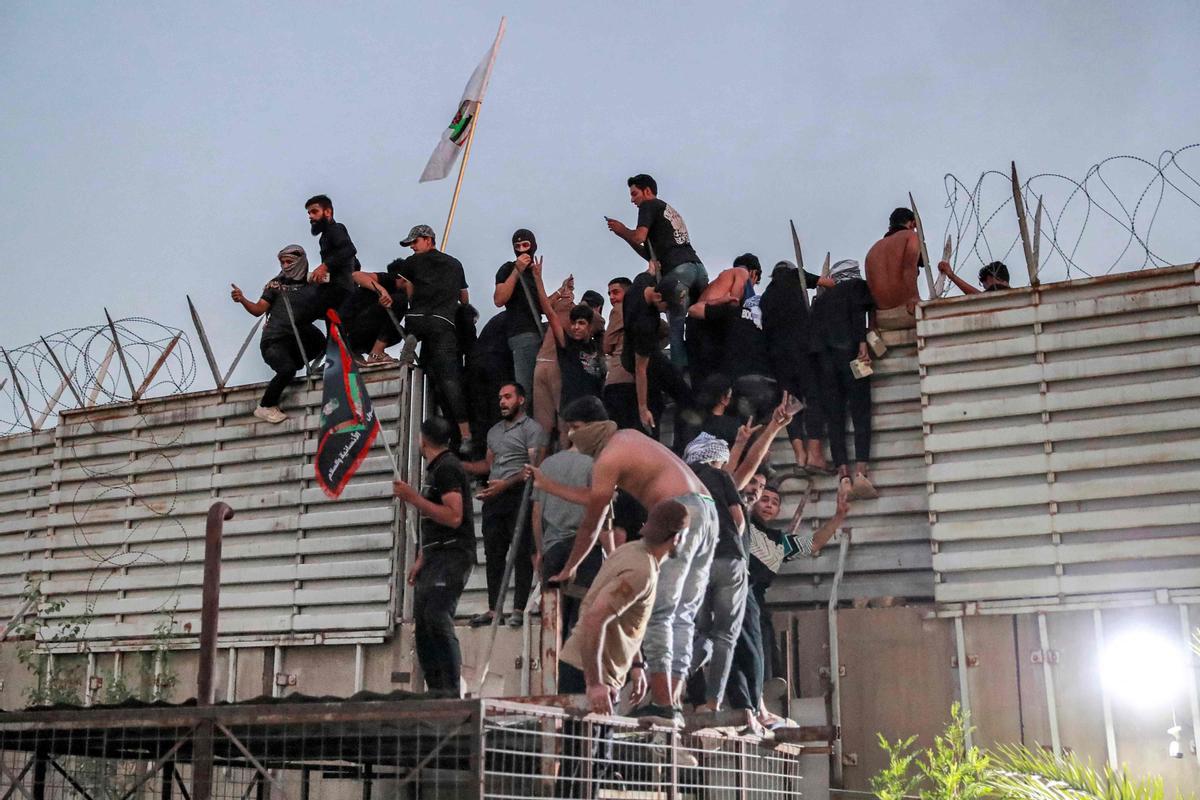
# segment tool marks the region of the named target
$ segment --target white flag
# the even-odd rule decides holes
[[[432,154],[420,178],[420,182],[439,180],[446,177],[457,160],[473,129],[479,105],[483,98],[505,26],[503,19],[493,44],[473,72],[464,90],[456,112]]]

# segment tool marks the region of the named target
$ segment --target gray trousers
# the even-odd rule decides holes
[[[674,555],[663,562],[660,568],[653,609],[643,642],[643,653],[648,672],[683,676],[687,674],[691,665],[695,620],[704,599],[719,528],[715,503],[708,495],[688,494],[673,498],[689,509],[690,525]]]
[[[745,558],[723,558],[713,558],[710,570],[707,590],[703,604],[696,618],[694,654],[692,669],[698,669],[708,662],[705,684],[708,702],[719,702],[723,698],[733,662],[737,641],[742,628],[748,590],[748,565]]]

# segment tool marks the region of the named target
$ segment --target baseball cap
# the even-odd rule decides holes
[[[688,528],[690,521],[690,516],[687,508],[676,500],[665,500],[656,504],[650,511],[646,521],[641,530],[641,537],[652,544],[658,544],[667,541]]]
[[[422,237],[435,238],[434,230],[429,225],[423,224],[418,224],[411,228],[406,238],[402,239],[399,243],[403,246],[409,246],[418,238]]]

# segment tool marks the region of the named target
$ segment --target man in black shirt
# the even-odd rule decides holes
[[[661,347],[662,331],[661,313],[667,306],[658,288],[658,281],[654,274],[648,271],[638,275],[624,294],[622,305],[624,330],[621,356],[622,364],[634,377],[638,416],[644,432],[656,439],[658,434],[658,420],[664,407],[662,396],[664,391],[675,400],[677,408],[691,407],[692,402],[691,391],[673,364],[664,357]]]
[[[869,499],[879,496],[867,476],[871,444],[871,377],[855,378],[849,363],[856,358],[869,365],[870,355],[866,340],[867,316],[877,308],[866,281],[861,278],[857,260],[842,260],[833,265],[831,272],[835,285],[813,301],[810,323],[810,350],[815,354],[819,373],[821,418],[815,428],[825,427],[829,440],[832,459],[840,477],[839,484],[846,482],[852,499]],[[845,427],[847,406],[854,426],[855,462],[854,478],[850,478]]]
[[[543,330],[540,323],[541,314],[537,307],[537,289],[530,270],[537,248],[536,236],[529,229],[519,229],[511,236],[515,259],[502,264],[496,274],[493,300],[496,307],[506,309],[508,322],[508,345],[512,352],[515,379],[531,392],[534,385],[534,373],[537,353],[542,343]],[[532,415],[532,401],[529,410]]]
[[[367,355],[359,361],[361,366],[386,366],[397,362],[385,353],[385,349],[400,342],[404,334],[399,325],[407,311],[408,297],[403,287],[404,280],[394,271],[377,273],[360,271],[353,273],[355,288],[346,303],[346,315],[342,319],[342,331],[346,344],[356,356]]]
[[[465,388],[468,399],[470,423],[473,441],[483,442],[489,429],[501,419],[500,411],[496,400],[501,386],[514,380],[513,358],[508,343],[508,311],[501,311],[483,326],[465,358]]]
[[[539,259],[532,268],[540,306],[548,317],[557,348],[557,357],[561,378],[561,391],[559,408],[565,409],[571,402],[579,398],[590,396],[600,398],[604,384],[605,370],[605,360],[601,345],[593,335],[594,312],[590,306],[583,304],[575,305],[569,313],[568,324],[565,328],[553,307],[544,287],[541,274],[541,263]]]
[[[254,412],[254,416],[276,425],[289,417],[278,408],[282,394],[294,376],[296,371],[324,353],[325,338],[313,323],[322,313],[321,287],[307,284],[308,262],[304,249],[298,245],[289,245],[278,253],[280,273],[264,286],[259,300],[251,303],[236,285],[232,285],[231,297],[255,317],[269,314],[261,335],[261,352],[264,360],[275,372]]]
[[[696,620],[692,668],[696,670],[708,663],[702,709],[716,711],[723,697],[733,661],[734,651],[742,624],[748,586],[746,551],[742,539],[745,520],[739,494],[732,477],[724,468],[729,459],[729,446],[722,440],[709,434],[702,433],[686,447],[684,458],[713,498],[719,522],[719,534],[712,562],[704,601]]]
[[[435,234],[429,225],[415,225],[399,244],[413,249],[413,256],[392,262],[389,272],[394,268],[407,281],[405,287],[409,294],[409,310],[406,316],[406,331],[422,343],[421,360],[437,387],[447,415],[457,424],[461,441],[460,452],[470,452],[472,441],[462,383],[455,324],[459,305],[469,302],[464,270],[458,260],[436,249]]]
[[[346,315],[347,309],[346,305],[351,296],[354,285],[352,274],[360,269],[356,249],[345,226],[333,219],[333,204],[328,196],[321,194],[309,198],[305,204],[312,235],[319,236],[319,246],[322,263],[312,271],[308,278],[309,282],[322,286],[321,296],[325,310],[332,309],[337,311],[340,319]]]
[[[792,262],[784,260],[777,263],[773,270],[770,283],[761,297],[762,322],[772,373],[782,389],[814,406],[819,402],[816,386],[816,368],[809,351],[809,314],[804,295],[808,289],[820,287],[831,288],[834,284],[831,278],[818,276],[800,269]],[[823,472],[828,468],[823,454],[821,436],[813,430],[809,421],[809,413],[806,409],[796,416],[788,432],[798,466],[812,472]]]
[[[421,424],[420,450],[427,464],[425,483],[420,493],[404,481],[394,481],[394,495],[415,508],[421,516],[420,539],[417,558],[408,573],[408,584],[414,587],[414,633],[417,656],[429,690],[460,696],[461,651],[453,625],[457,604],[475,561],[475,543],[469,480],[457,457],[448,450],[452,429],[447,420],[432,416]]]
[[[635,229],[630,229],[618,220],[606,218],[609,230],[624,240],[642,257],[650,263],[650,271],[658,275],[662,283],[660,289],[667,302],[670,328],[671,361],[681,370],[687,367],[684,326],[687,309],[695,301],[708,282],[707,272],[691,244],[689,233],[681,215],[671,206],[657,197],[657,183],[650,175],[640,174],[627,179],[631,202],[639,208]]]

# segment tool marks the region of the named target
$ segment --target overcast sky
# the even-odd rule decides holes
[[[8,219],[3,248],[6,306],[0,325],[0,343],[12,348],[59,329],[102,322],[104,305],[116,316],[145,316],[190,331],[184,294],[196,300],[224,367],[253,321],[227,297],[230,281],[254,294],[276,271],[275,252],[295,241],[319,261],[302,203],[312,193],[329,193],[368,270],[408,253],[397,242],[415,222],[443,229],[454,179],[420,185],[416,180],[457,102],[464,83],[493,38],[501,12],[509,17],[447,251],[464,262],[474,302],[489,317],[495,269],[511,256],[510,233],[519,226],[535,230],[551,282],[573,271],[580,291],[641,268],[638,258],[604,227],[603,214],[634,221],[624,178],[643,170],[657,177],[661,196],[680,210],[711,276],[747,249],[769,264],[792,255],[786,220],[795,218],[811,265],[825,254],[859,259],[884,230],[889,211],[915,193],[934,241],[946,227],[944,175],[952,172],[968,182],[1015,159],[1025,175],[1048,171],[1080,178],[1095,161],[1126,152],[1148,158],[1199,141],[1200,7],[1196,2],[992,4],[987,9],[958,1],[934,3],[325,3],[4,2],[0,8],[5,43],[0,50],[0,192]],[[1177,262],[1199,255],[1197,207],[1174,197],[1155,228],[1156,251]],[[1117,166],[1118,193],[1134,203],[1149,173]],[[262,380],[268,373],[251,351],[234,380]],[[194,389],[212,383],[202,368]]]

